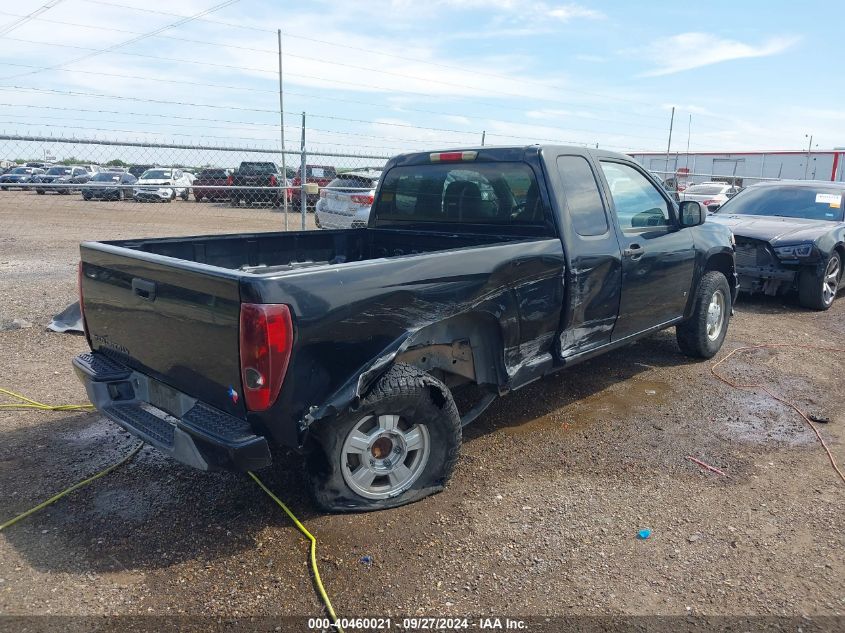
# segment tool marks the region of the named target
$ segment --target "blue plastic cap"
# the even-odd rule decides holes
[[[644,540],[649,538],[651,534],[651,530],[646,528],[647,529],[641,529],[638,533],[638,538]]]

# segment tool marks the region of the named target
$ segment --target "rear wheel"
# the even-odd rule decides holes
[[[190,191],[187,187],[180,196],[181,197],[183,201],[187,201],[190,195]]]
[[[676,338],[681,351],[688,356],[702,358],[711,358],[719,351],[727,333],[731,309],[731,292],[726,277],[719,271],[711,271],[704,274],[696,291],[695,302],[692,315],[689,319],[676,326]]]
[[[842,273],[842,262],[839,253],[834,251],[823,267],[808,268],[801,271],[798,284],[799,302],[802,306],[815,310],[825,311],[831,307],[838,291]]]
[[[45,195],[45,191],[40,189],[39,189],[35,192],[39,195]]]
[[[314,444],[308,458],[308,476],[311,490],[317,504],[327,511],[365,511],[396,507],[416,501],[443,489],[454,470],[461,442],[461,421],[456,407],[447,387],[432,377],[408,365],[396,364],[387,372],[358,408],[349,411],[333,420],[322,422],[313,431]]]

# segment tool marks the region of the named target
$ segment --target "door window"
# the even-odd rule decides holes
[[[641,232],[670,226],[670,217],[668,202],[651,182],[640,172],[631,166],[619,163],[601,161],[601,165],[613,199],[621,230],[625,232]]]
[[[573,227],[580,236],[596,236],[606,234],[608,226],[604,208],[593,172],[587,160],[579,156],[560,156],[557,160],[558,170],[564,186],[564,192]]]

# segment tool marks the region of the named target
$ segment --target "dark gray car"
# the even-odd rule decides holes
[[[782,181],[751,185],[722,206],[707,219],[725,225],[733,231],[736,241],[736,265],[742,291],[774,295],[797,291],[801,305],[815,310],[826,310],[831,306],[839,289],[845,257],[845,223],[843,216],[843,198],[845,194],[845,183],[810,181]]]

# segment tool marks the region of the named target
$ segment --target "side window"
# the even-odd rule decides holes
[[[621,230],[628,232],[640,232],[658,227],[669,227],[670,221],[668,203],[651,182],[637,170],[625,164],[601,161],[601,166],[611,192]]]
[[[181,179],[183,176],[183,172],[179,170],[177,170],[173,172],[173,178],[176,179]]]
[[[608,225],[604,207],[593,172],[587,160],[580,156],[560,156],[557,160],[557,167],[564,186],[564,193],[570,213],[570,218],[574,229],[580,236],[595,236],[602,235],[608,231]]]

